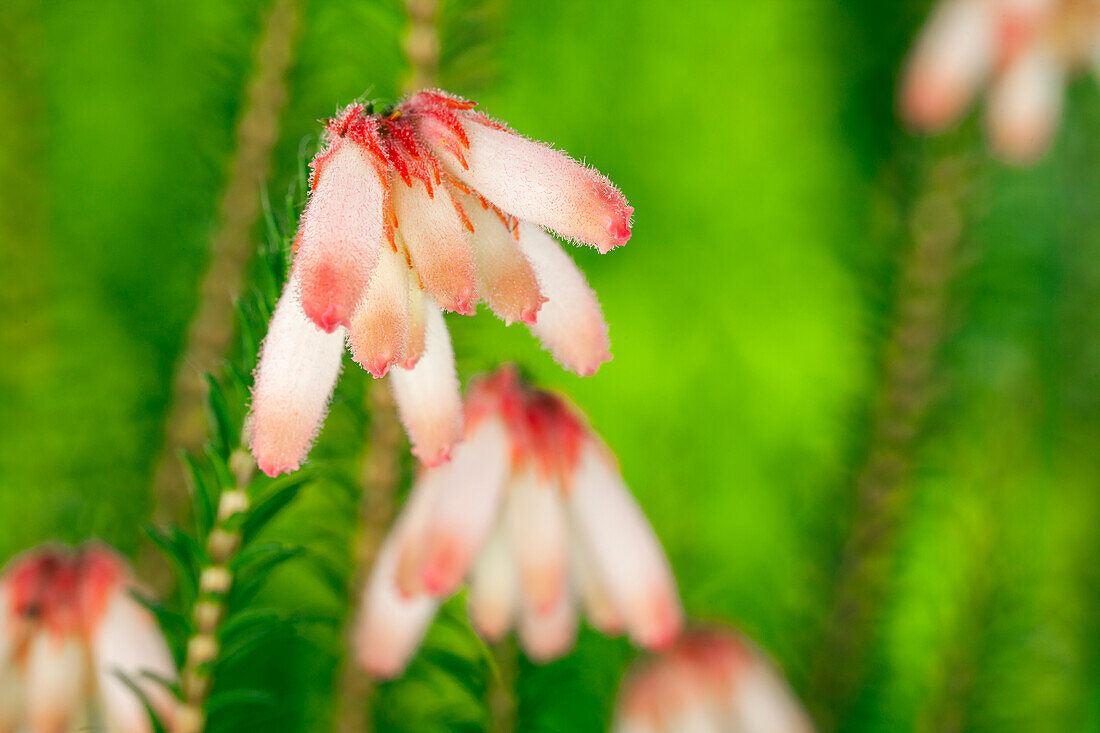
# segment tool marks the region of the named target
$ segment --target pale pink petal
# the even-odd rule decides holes
[[[625,632],[625,622],[593,562],[586,540],[577,529],[575,523],[571,523],[571,561],[570,569],[577,593],[582,603],[588,620],[594,628],[607,635],[617,635]]]
[[[438,608],[438,601],[426,594],[404,595],[399,590],[396,576],[402,547],[419,535],[434,493],[418,484],[380,550],[370,577],[364,587],[356,625],[355,652],[358,664],[370,674],[385,679],[401,673],[414,653]]]
[[[588,284],[584,275],[556,240],[540,228],[529,224],[520,224],[520,248],[534,267],[542,293],[547,299],[530,329],[560,365],[582,376],[589,376],[595,373],[603,363],[611,358],[607,324],[595,292]]]
[[[735,724],[737,729],[750,733],[813,733],[813,727],[806,713],[784,681],[762,661],[757,660],[737,676],[732,694],[732,706],[735,713]]]
[[[567,592],[559,594],[556,604],[542,613],[521,602],[519,629],[520,640],[528,656],[535,662],[542,663],[558,658],[568,652],[575,643],[578,623],[576,610],[571,595]]]
[[[477,299],[476,274],[468,239],[470,233],[459,214],[456,204],[446,187],[437,185],[430,196],[422,182],[414,179],[410,187],[396,179],[392,185],[395,212],[398,220],[398,230],[424,286],[444,309],[471,315]]]
[[[588,442],[582,449],[570,496],[571,514],[592,553],[592,558],[610,595],[625,618],[631,637],[641,646],[661,647],[675,640],[682,626],[682,612],[673,576],[659,541],[605,449],[594,442]]]
[[[565,508],[558,485],[554,482],[539,477],[532,466],[516,474],[511,481],[505,509],[507,525],[525,607],[535,614],[547,614],[559,604],[562,597],[567,594],[568,532]]]
[[[935,131],[944,128],[958,117],[973,97],[978,86],[992,70],[996,49],[994,4],[983,0],[946,0],[938,6],[921,35],[908,62],[901,93],[901,113],[910,123],[922,129]]]
[[[409,269],[403,257],[387,247],[380,254],[371,283],[353,316],[348,332],[348,342],[355,360],[376,378],[384,376],[392,366],[404,362],[409,328]]]
[[[545,299],[541,294],[534,269],[519,248],[517,237],[502,220],[500,214],[477,197],[463,194],[460,200],[474,228],[471,243],[478,281],[478,291],[493,311],[508,325],[517,321],[532,324]]]
[[[9,586],[8,581],[0,581],[0,671],[9,664],[16,641],[17,627],[20,621],[13,616]]]
[[[988,121],[993,146],[998,153],[1009,160],[1022,163],[1032,161],[1045,151],[1052,137],[1061,113],[1064,78],[1064,67],[1047,46],[1039,46],[1020,57],[1006,69],[991,91],[988,110]]]
[[[164,724],[171,730],[175,699],[158,679],[173,682],[176,677],[175,664],[154,617],[131,596],[128,588],[120,585],[109,599],[91,641],[91,646],[98,689],[109,730],[119,733],[147,733],[153,730],[146,708],[136,693],[119,678],[120,673],[139,687]]]
[[[421,582],[421,571],[427,547],[427,536],[428,524],[437,496],[445,487],[445,474],[430,470],[421,470],[417,478],[400,517],[400,532],[393,532],[395,546],[394,575],[397,589],[402,596],[407,597],[423,594],[425,591]]]
[[[385,232],[384,215],[387,199],[386,187],[368,154],[348,140],[339,142],[326,161],[302,217],[296,240],[297,248],[293,268],[300,284],[303,308],[307,316],[323,330],[330,332],[340,325],[346,326],[368,283],[379,252],[388,245]]]
[[[400,366],[406,369],[413,369],[423,354],[426,342],[426,315],[427,311],[426,296],[422,290],[415,270],[411,269],[408,272],[409,283],[408,287],[409,307],[408,337],[404,359]]]
[[[461,159],[448,149],[446,142],[453,132],[432,115],[424,115],[420,121],[420,130],[451,172],[507,213],[553,230],[564,237],[594,245],[602,252],[626,243],[631,235],[632,208],[618,189],[595,169],[581,165],[562,152],[482,121],[477,116],[463,117],[462,122],[469,144]]]
[[[498,524],[484,545],[478,557],[468,588],[468,612],[474,627],[482,637],[491,642],[500,640],[512,626],[518,605],[519,595],[515,563],[503,524]]]
[[[438,465],[449,458],[451,446],[462,438],[462,404],[451,342],[442,313],[429,300],[425,298],[426,351],[413,369],[396,368],[390,371],[390,382],[401,419],[412,443],[412,452],[427,466]]]
[[[87,658],[82,644],[77,636],[57,636],[48,631],[40,631],[30,640],[26,665],[26,711],[28,727],[31,733],[61,733],[80,722],[86,702],[88,683],[86,672]]]
[[[305,316],[298,299],[296,280],[292,277],[281,296],[263,343],[253,389],[249,426],[252,453],[260,469],[271,476],[297,469],[306,456],[321,426],[340,371],[344,349],[344,328],[330,334],[321,331]]]
[[[21,723],[25,714],[26,688],[23,676],[14,664],[2,664],[0,668],[0,733],[15,733],[20,730]]]
[[[451,461],[431,471],[441,472],[441,486],[434,501],[426,533],[427,546],[421,572],[421,580],[426,591],[438,597],[451,594],[469,571],[497,518],[499,506],[509,467],[511,445],[505,426],[499,418],[489,417],[479,422],[467,437],[455,447]]]

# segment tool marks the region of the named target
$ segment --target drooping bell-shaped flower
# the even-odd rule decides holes
[[[655,534],[621,477],[613,455],[563,397],[526,386],[510,367],[472,385],[466,401],[466,437],[447,464],[423,470],[395,526],[382,548],[362,597],[355,652],[362,665],[373,674],[390,677],[401,671],[418,645],[439,604],[466,582],[470,618],[485,639],[497,640],[515,626],[528,655],[539,662],[560,656],[573,646],[581,607],[591,624],[607,634],[627,633],[641,646],[658,648],[669,644],[681,630],[682,613],[673,576]]]
[[[94,728],[112,733],[151,733],[153,728],[143,701],[124,679],[138,687],[166,725],[171,725],[175,701],[161,681],[171,682],[176,676],[175,664],[152,614],[131,595],[136,587],[126,562],[102,545],[87,545],[75,551],[59,547],[45,547],[28,552],[11,561],[0,577],[0,731],[28,731],[32,733],[63,733]]]
[[[984,85],[989,89],[987,121],[993,147],[1004,158],[1018,162],[1028,162],[1045,152],[1059,121],[1066,78],[1076,69],[1096,69],[1100,59],[1100,0],[941,0],[917,41],[905,71],[901,94],[901,111],[906,120],[918,128],[929,131],[940,131],[959,117]]]
[[[297,233],[291,275],[273,318],[257,372],[250,423],[252,449],[261,469],[272,475],[299,467],[320,427],[338,375],[345,341],[355,360],[377,378],[391,372],[394,393],[416,454],[429,466],[447,459],[451,445],[461,436],[461,407],[450,342],[440,309],[470,315],[482,299],[505,323],[523,321],[564,368],[590,376],[610,357],[607,327],[597,298],[582,273],[547,230],[606,251],[629,240],[632,208],[606,177],[544,144],[529,140],[473,109],[474,104],[439,91],[418,92],[396,108],[376,112],[369,106],[354,103],[326,126],[326,147],[312,162],[311,193]]]
[[[627,675],[621,689],[612,733],[724,733],[731,730],[740,733],[811,733],[813,727],[807,715],[783,679],[770,662],[739,634],[714,628],[685,632],[671,648],[657,656],[641,660]]]

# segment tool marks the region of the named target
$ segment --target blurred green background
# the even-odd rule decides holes
[[[599,293],[611,326],[614,360],[585,381],[563,373],[520,327],[506,328],[490,315],[450,319],[462,380],[509,359],[570,394],[620,457],[625,475],[664,542],[693,617],[735,623],[773,656],[802,696],[810,697],[860,472],[873,451],[889,336],[898,312],[898,272],[913,244],[909,220],[936,160],[964,160],[962,236],[947,269],[945,318],[927,388],[933,400],[907,450],[895,563],[885,575],[881,602],[870,599],[868,669],[839,721],[841,730],[1100,731],[1100,449],[1100,96],[1091,78],[1073,83],[1063,127],[1050,154],[1031,169],[1011,169],[988,158],[976,116],[935,142],[908,135],[893,114],[897,72],[929,3],[830,0],[455,2],[444,10],[442,83],[534,138],[551,141],[612,177],[637,209],[630,245],[606,255],[570,248]],[[265,2],[4,0],[0,16],[0,561],[35,543],[99,536],[135,556],[153,505],[149,487],[162,444],[173,374],[194,309]],[[280,201],[317,138],[319,120],[359,95],[393,98],[407,70],[399,42],[406,21],[397,0],[307,0],[268,189]],[[328,730],[343,634],[337,622],[285,629],[222,673],[218,684],[258,686],[276,696],[244,717],[212,719],[211,730]],[[420,658],[407,679],[382,686],[375,698],[375,730],[482,730],[490,717],[486,693],[495,669],[454,605],[430,638],[470,664]],[[331,560],[332,581],[307,558],[281,569],[261,598],[275,607],[342,618],[358,509],[355,491],[320,480],[309,486],[270,532]],[[518,731],[604,731],[629,646],[586,633],[573,656],[543,668],[518,665]],[[314,458],[350,475],[363,447],[362,372],[349,369]]]

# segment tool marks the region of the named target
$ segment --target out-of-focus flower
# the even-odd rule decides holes
[[[500,638],[515,624],[528,655],[538,661],[553,659],[572,647],[577,629],[577,607],[582,605],[591,624],[607,634],[627,632],[640,646],[662,647],[670,643],[681,629],[682,615],[675,582],[657,538],[622,479],[613,456],[572,407],[559,396],[524,385],[510,367],[472,385],[466,404],[466,436],[447,465],[423,470],[398,521],[383,546],[364,592],[357,632],[357,656],[366,670],[383,677],[399,673],[412,655],[440,602],[468,578],[469,615],[477,631],[490,641]]]
[[[461,433],[461,406],[450,343],[440,309],[471,315],[480,299],[506,322],[524,321],[561,365],[581,375],[592,375],[610,356],[607,329],[597,297],[578,268],[546,229],[604,252],[629,240],[632,208],[606,177],[547,146],[527,139],[472,109],[474,104],[438,91],[416,93],[400,106],[375,113],[371,107],[355,103],[327,124],[327,147],[312,162],[311,195],[299,227],[291,276],[274,315],[256,376],[251,424],[252,448],[261,469],[272,476],[298,467],[321,423],[339,371],[345,339],[354,359],[377,378],[393,369],[392,387],[416,454],[429,466],[443,461]]]
[[[109,733],[145,733],[153,730],[144,703],[123,677],[138,687],[166,725],[171,725],[175,699],[156,678],[170,682],[176,678],[175,664],[152,614],[130,595],[136,586],[126,562],[104,546],[87,545],[75,551],[57,547],[38,548],[11,561],[0,578],[0,732],[61,733],[85,729],[94,722]]]
[[[903,116],[916,127],[930,131],[940,131],[959,117],[983,84],[989,84],[987,120],[993,146],[1000,155],[1017,162],[1028,162],[1045,151],[1059,120],[1066,77],[1077,68],[1095,67],[1100,59],[1100,2],[1096,0],[941,0],[918,40],[909,61],[902,86],[901,107]]]
[[[674,646],[659,656],[643,660],[627,674],[620,694],[613,733],[722,733],[733,730],[742,733],[809,733],[814,729],[808,717],[776,669],[744,637],[725,630],[708,629],[691,631],[682,635]]]

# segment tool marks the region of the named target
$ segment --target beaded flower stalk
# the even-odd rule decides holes
[[[260,468],[271,476],[295,469],[305,459],[337,380],[346,343],[356,361],[377,378],[387,374],[415,454],[428,466],[443,462],[462,433],[462,406],[443,309],[471,316],[480,300],[507,323],[524,321],[560,364],[580,375],[592,375],[610,356],[607,329],[599,303],[583,274],[546,230],[605,252],[629,240],[633,208],[605,177],[546,145],[526,139],[474,109],[475,104],[441,92],[425,90],[396,107],[376,110],[370,105],[353,104],[326,125],[326,148],[312,161],[311,193],[295,239],[295,255],[290,277],[271,322],[256,376],[250,425],[252,450]]]
[[[941,0],[916,44],[904,76],[901,98],[902,115],[913,125],[927,131],[939,131],[959,118],[983,85],[989,87],[987,118],[993,148],[1002,156],[1016,162],[1028,162],[1045,152],[1059,121],[1066,76],[1078,69],[1095,68],[1100,57],[1100,4],[1097,0]]]
[[[165,724],[171,725],[175,699],[165,686],[176,680],[176,666],[152,614],[131,595],[137,586],[125,561],[104,546],[90,544],[73,551],[58,546],[31,550],[11,561],[0,578],[0,731],[28,731],[46,733],[92,729],[118,733],[149,733],[153,730],[145,705],[147,701]]]
[[[621,477],[613,455],[564,397],[524,385],[512,368],[504,368],[472,385],[466,402],[466,436],[449,463],[423,471],[381,552],[363,594],[355,650],[361,665],[375,676],[394,676],[404,668],[440,604],[468,578],[470,616],[477,631],[488,640],[498,640],[515,624],[528,655],[539,662],[555,658],[571,649],[577,629],[577,606],[583,607],[591,624],[607,634],[627,633],[644,647],[662,647],[673,641],[681,629],[682,613],[674,579],[658,540]]]

